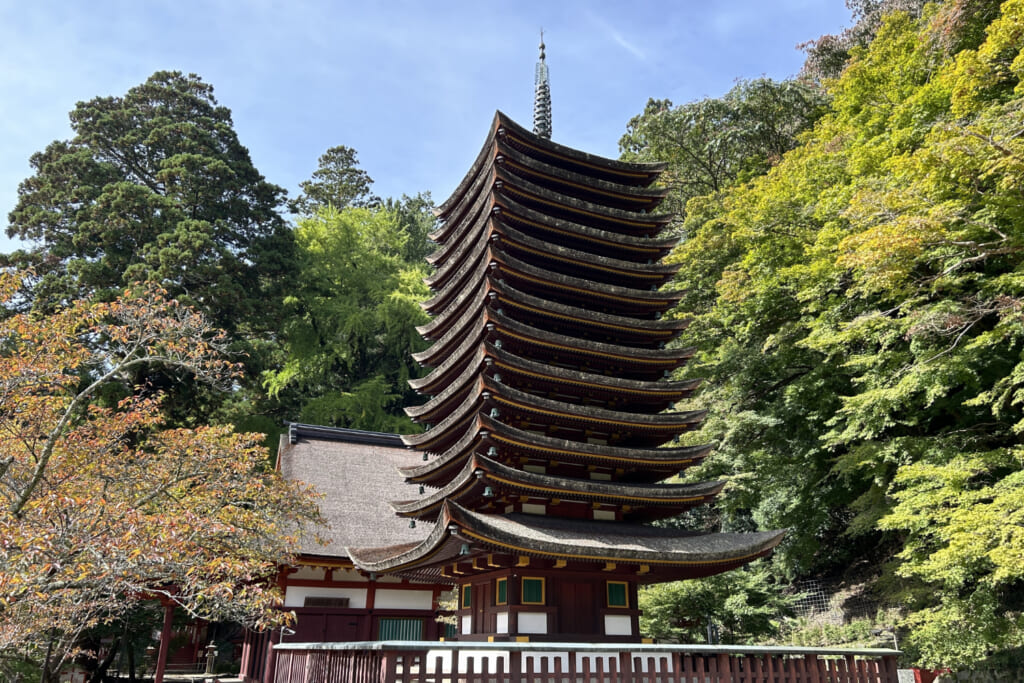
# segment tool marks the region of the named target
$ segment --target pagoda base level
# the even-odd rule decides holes
[[[466,578],[457,585],[458,608],[456,612],[455,634],[450,639],[462,642],[595,642],[638,643],[642,641],[639,629],[640,610],[636,609],[637,591],[635,574],[565,571],[525,568],[504,568]]]

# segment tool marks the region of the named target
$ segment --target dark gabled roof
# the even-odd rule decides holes
[[[318,502],[326,526],[308,530],[301,542],[300,550],[303,554],[345,558],[345,546],[380,546],[400,544],[418,544],[430,532],[429,523],[410,530],[408,521],[396,516],[386,501],[409,496],[409,487],[396,470],[416,464],[421,455],[403,448],[399,435],[305,425],[293,425],[294,442],[283,435],[278,453],[278,468],[285,479],[307,483],[323,496]],[[326,546],[316,543],[315,534],[329,541]]]
[[[287,423],[289,443],[295,444],[304,439],[309,439],[394,447],[398,449],[402,447],[401,437],[397,434],[299,423]]]

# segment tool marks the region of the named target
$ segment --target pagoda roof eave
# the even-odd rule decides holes
[[[568,147],[536,135],[520,125],[500,110],[495,115],[495,132],[502,127],[519,138],[528,141],[536,147],[554,155],[610,171],[627,174],[637,180],[636,184],[646,186],[668,167],[667,162],[630,162],[598,156]]]
[[[654,414],[626,412],[591,406],[565,402],[541,397],[514,389],[483,375],[480,385],[484,403],[488,401],[515,407],[523,411],[541,413],[552,419],[559,417],[568,420],[605,425],[617,425],[636,430],[667,430],[678,429],[682,431],[703,420],[708,411],[704,410],[658,413]]]
[[[639,319],[608,313],[603,313],[546,299],[529,294],[507,283],[492,280],[490,289],[498,295],[498,301],[529,308],[537,309],[538,314],[567,319],[583,325],[593,327],[626,330],[633,334],[649,337],[654,341],[661,340],[667,341],[675,337],[688,326],[689,322],[685,319],[673,318],[664,318],[656,320]]]
[[[502,213],[492,220],[493,231],[500,234],[502,238],[518,248],[545,255],[549,258],[577,264],[581,267],[616,273],[621,276],[663,282],[671,278],[681,267],[681,263],[641,263],[622,260],[604,256],[598,256],[588,252],[568,247],[530,236],[515,228],[506,220],[508,214]]]
[[[487,352],[481,348],[475,361],[467,364],[464,370],[444,388],[442,392],[434,396],[427,402],[419,406],[412,406],[403,408],[406,415],[418,422],[428,421],[434,421],[436,414],[440,413],[445,406],[465,392],[469,391],[472,383],[480,373]]]
[[[701,460],[713,450],[713,445],[706,445],[663,448],[638,448],[622,447],[568,440],[522,430],[481,414],[479,420],[480,426],[487,431],[489,441],[505,442],[524,449],[542,451],[562,459],[573,459],[590,463],[600,463],[607,467],[627,468],[640,466],[645,467],[681,469]],[[413,471],[419,472],[422,468],[405,468],[401,470],[410,479]]]
[[[721,491],[726,482],[717,481],[683,484],[649,484],[623,483],[556,476],[525,471],[506,466],[487,457],[477,454],[467,460],[462,470],[445,486],[418,500],[392,501],[391,506],[399,516],[421,519],[433,518],[445,500],[461,501],[479,496],[474,492],[492,484],[501,489],[544,498],[629,505],[634,509],[650,506],[667,506],[683,509],[708,502]]]
[[[567,289],[598,297],[615,301],[629,301],[638,304],[652,305],[661,304],[670,305],[679,301],[685,293],[681,291],[663,290],[643,290],[590,281],[534,266],[510,255],[501,248],[492,246],[490,250],[492,261],[511,274],[518,274],[558,289]]]
[[[462,463],[473,451],[478,441],[485,440],[499,444],[505,443],[525,451],[541,452],[565,460],[597,465],[604,467],[630,469],[634,467],[648,468],[660,475],[666,476],[692,465],[706,457],[713,449],[713,445],[707,445],[661,448],[639,448],[621,447],[567,440],[518,429],[481,414],[475,423],[471,423],[461,437],[445,451],[422,465],[400,468],[400,473],[412,482],[434,481]]]
[[[346,548],[346,552],[356,566],[365,571],[383,573],[409,571],[450,561],[459,555],[459,539],[517,554],[554,559],[574,559],[598,562],[647,564],[653,567],[702,568],[704,575],[767,555],[779,544],[785,532],[780,530],[759,532],[697,534],[619,522],[572,520],[549,517],[515,514],[505,516],[475,513],[451,501],[445,501],[432,533],[423,542],[411,548],[407,545],[370,549]]]
[[[458,306],[457,309],[461,309],[459,317],[450,321],[446,320],[446,331],[427,348],[419,352],[415,352],[409,355],[420,365],[434,367],[438,358],[447,358],[453,348],[458,348],[461,342],[473,327],[473,322],[476,321],[478,325],[489,316],[486,310],[487,302],[485,296],[476,301],[470,301],[468,306]],[[483,293],[487,292],[488,286],[476,288]]]
[[[432,318],[430,322],[416,327],[417,332],[429,342],[443,337],[450,325],[456,322],[465,314],[467,309],[479,310],[486,302],[485,295],[490,285],[486,278],[481,278],[477,284],[475,290],[468,288],[456,298],[455,303],[449,306]]]
[[[503,333],[522,340],[532,341],[542,345],[549,345],[581,355],[612,358],[628,364],[671,364],[675,367],[683,363],[695,354],[695,348],[680,348],[650,349],[592,341],[547,331],[518,322],[497,311],[487,311],[495,330],[499,335]]]
[[[438,393],[436,389],[440,384],[454,372],[461,372],[460,365],[467,361],[470,351],[480,343],[481,337],[485,334],[486,326],[486,319],[481,317],[478,326],[473,329],[453,352],[441,363],[433,368],[425,377],[408,380],[409,387],[420,393],[434,394]]]
[[[457,408],[432,427],[421,433],[401,436],[403,442],[406,447],[412,447],[421,450],[431,450],[431,446],[440,441],[455,441],[450,432],[458,428],[460,424],[473,420],[475,415],[479,412],[479,404],[483,393],[479,388],[475,391],[471,390],[465,401],[461,402]]]
[[[434,209],[434,214],[440,218],[444,218],[451,210],[460,198],[473,183],[482,169],[494,156],[496,134],[502,122],[500,113],[496,113],[490,126],[488,134],[477,156],[467,172],[448,198]]]
[[[585,222],[597,221],[613,227],[604,228],[609,231],[632,235],[638,233],[643,236],[653,237],[662,231],[673,218],[672,214],[656,214],[616,209],[559,193],[531,182],[499,166],[495,166],[493,172],[496,179],[495,193],[509,193],[523,197],[529,197],[533,200],[549,206],[556,207],[575,215],[584,215],[588,217]]]
[[[680,242],[680,237],[648,237],[637,235],[629,235],[601,229],[549,215],[531,208],[506,195],[497,193],[494,198],[502,216],[506,211],[515,219],[579,239],[626,251],[656,253],[658,258],[667,253]]]
[[[462,241],[473,227],[481,222],[485,216],[491,212],[494,197],[493,184],[485,173],[479,180],[479,186],[474,185],[473,190],[474,194],[458,204],[453,212],[440,227],[428,234],[427,238],[439,246],[426,257],[427,263],[441,268],[451,257],[456,245]]]
[[[490,211],[483,211],[478,215],[474,216],[472,223],[465,231],[460,231],[459,238],[453,241],[454,249],[448,251],[448,244],[445,248],[448,252],[442,261],[433,263],[436,267],[435,272],[424,279],[424,283],[433,291],[440,291],[457,275],[467,260],[466,255],[474,253],[481,248],[488,238],[490,232],[489,228],[490,220],[492,215]]]
[[[632,205],[640,210],[649,211],[656,207],[670,192],[669,188],[631,185],[626,185],[560,168],[528,155],[503,140],[499,140],[495,164],[501,167],[508,168],[514,173],[524,173],[537,177],[543,177],[563,186],[573,187],[584,194],[601,197],[607,202]]]
[[[490,344],[485,344],[486,356],[492,359],[490,362],[513,373],[528,374],[539,377],[549,378],[553,381],[565,384],[575,384],[591,390],[598,388],[605,391],[650,396],[668,397],[677,400],[688,395],[700,385],[702,380],[698,379],[672,380],[636,380],[607,375],[570,370],[549,364],[534,361],[509,353]]]
[[[491,260],[487,257],[490,245],[485,242],[479,252],[475,252],[472,259],[466,259],[441,289],[435,292],[434,296],[427,300],[420,302],[420,308],[429,313],[435,313],[439,307],[443,311],[457,307],[449,305],[452,300],[459,301],[465,293],[472,290],[473,285],[479,283],[484,277],[490,266]]]

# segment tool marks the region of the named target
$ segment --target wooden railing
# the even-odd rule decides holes
[[[272,683],[897,683],[896,651],[884,649],[845,650],[841,649],[679,645],[603,645],[572,643],[473,643],[384,641],[355,643],[292,643],[275,646],[276,664]]]

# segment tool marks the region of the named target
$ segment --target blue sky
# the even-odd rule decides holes
[[[76,102],[101,95],[121,95],[159,69],[195,72],[214,86],[218,101],[232,110],[236,130],[261,173],[293,194],[327,148],[341,144],[355,148],[380,197],[430,191],[438,203],[452,191],[479,150],[497,108],[530,127],[539,30],[544,27],[552,89],[554,141],[613,158],[627,123],[652,96],[680,103],[724,93],[739,79],[765,75],[779,80],[797,73],[804,58],[795,45],[825,33],[836,33],[850,21],[843,0],[561,0],[502,2],[456,0],[361,2],[342,0],[89,0],[0,0],[0,214],[4,221],[16,202],[17,184],[30,173],[28,158],[54,140],[72,137],[67,115]],[[0,234],[0,252],[16,245]]]

